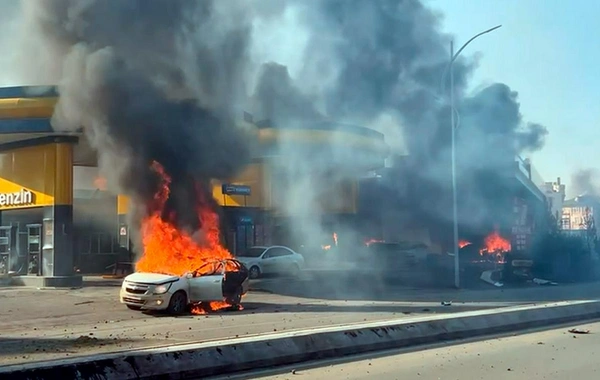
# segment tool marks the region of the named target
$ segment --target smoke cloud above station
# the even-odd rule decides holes
[[[385,134],[395,156],[404,156],[411,176],[424,183],[422,200],[415,200],[413,207],[442,220],[450,220],[448,209],[432,207],[431,198],[449,190],[449,112],[441,80],[448,61],[450,36],[441,32],[443,17],[416,0],[346,0],[216,1],[22,0],[19,24],[22,50],[11,67],[24,84],[59,84],[60,100],[52,123],[57,130],[72,131],[82,126],[95,149],[99,152],[100,167],[116,191],[124,192],[142,207],[152,196],[156,179],[148,164],[152,159],[161,162],[172,177],[175,202],[169,209],[177,212],[177,224],[192,230],[197,228],[187,206],[198,196],[193,183],[202,183],[202,196],[211,199],[210,180],[231,177],[247,164],[256,146],[250,134],[235,121],[247,110],[258,119],[270,119],[276,125],[330,120],[376,128]],[[543,125],[522,121],[517,93],[505,84],[495,83],[474,94],[466,94],[468,80],[478,63],[472,58],[459,58],[453,66],[460,118],[457,148],[463,183],[473,182],[471,205],[487,205],[481,213],[494,213],[475,186],[482,177],[469,175],[473,170],[486,172],[486,180],[503,180],[515,154],[540,150],[547,132]],[[284,202],[290,214],[304,209],[303,197],[320,194],[313,181],[300,181],[306,189]],[[289,150],[293,175],[311,172],[316,160],[302,161],[302,155]]]

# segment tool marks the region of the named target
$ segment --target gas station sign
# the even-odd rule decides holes
[[[222,193],[225,195],[240,195],[247,196],[251,195],[251,187],[246,185],[222,184]]]
[[[529,215],[529,209],[525,200],[521,198],[515,198],[513,205],[513,222],[511,242],[512,251],[519,251],[521,252],[526,251],[530,248],[533,227]]]

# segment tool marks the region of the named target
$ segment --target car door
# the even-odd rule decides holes
[[[189,278],[189,302],[218,301],[223,299],[223,293],[222,288],[224,265],[220,263],[213,274],[193,277]]]
[[[282,273],[290,270],[293,264],[293,252],[285,247],[278,247],[272,249],[274,250],[273,257],[273,271],[278,273]]]
[[[261,269],[262,273],[272,273],[276,271],[276,260],[275,262],[276,256],[276,248],[268,248],[263,254],[261,257],[260,264]]]

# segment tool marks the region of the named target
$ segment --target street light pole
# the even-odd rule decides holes
[[[452,65],[455,58],[454,53],[454,44],[452,40],[450,43],[450,61],[449,65],[450,75],[450,96],[451,130],[451,166],[452,188],[453,220],[453,235],[454,257],[454,284],[456,288],[460,288],[460,272],[458,232],[457,196],[456,175],[456,157],[455,140],[456,136],[455,119],[454,92],[454,78]]]
[[[503,26],[499,25],[477,34],[470,39],[454,54],[454,44],[452,40],[450,43],[450,61],[444,73],[442,81],[442,85],[444,85],[446,73],[450,71],[450,91],[449,98],[450,102],[451,124],[451,165],[452,187],[453,219],[454,270],[454,284],[456,288],[460,288],[460,269],[459,252],[458,229],[457,195],[456,174],[456,129],[455,120],[457,111],[454,104],[454,86],[453,63],[467,45],[477,38],[483,35],[493,31]]]

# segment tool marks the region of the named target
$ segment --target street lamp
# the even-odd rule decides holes
[[[450,60],[444,72],[442,79],[442,89],[444,86],[446,76],[449,70],[450,78],[450,96],[451,136],[452,193],[453,211],[453,231],[454,253],[454,283],[456,288],[460,288],[460,273],[458,231],[457,198],[456,179],[456,157],[455,139],[456,123],[455,119],[459,116],[454,104],[454,79],[452,67],[453,63],[467,45],[477,38],[483,35],[491,32],[503,26],[499,25],[477,34],[470,39],[454,54],[454,44],[452,40],[450,43]]]

